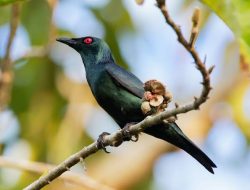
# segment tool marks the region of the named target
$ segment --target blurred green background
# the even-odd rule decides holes
[[[42,174],[47,172],[46,165],[26,165],[23,161],[47,163],[56,165],[72,154],[89,144],[103,131],[111,132],[117,130],[117,125],[96,103],[86,82],[84,68],[79,55],[70,48],[55,41],[57,37],[68,37],[95,36],[105,39],[111,48],[117,63],[136,74],[142,81],[157,79],[165,83],[173,95],[174,102],[183,103],[190,101],[194,95],[198,95],[201,89],[201,75],[192,65],[193,60],[178,43],[174,32],[166,24],[160,12],[156,7],[154,0],[147,0],[140,6],[133,0],[23,0],[16,4],[8,0],[0,0],[0,46],[1,70],[6,62],[6,53],[11,20],[15,19],[19,22],[10,52],[10,61],[12,65],[9,71],[13,71],[13,79],[10,83],[11,90],[0,88],[0,94],[7,94],[7,98],[1,99],[0,126],[0,190],[19,190],[38,178]],[[182,128],[212,159],[218,167],[215,171],[215,175],[211,175],[187,154],[162,141],[142,134],[138,143],[128,142],[117,148],[110,148],[111,154],[98,153],[88,158],[84,162],[73,167],[72,171],[78,174],[71,180],[57,180],[44,189],[102,189],[106,188],[140,190],[189,190],[203,189],[224,190],[250,190],[250,154],[249,150],[250,128],[250,112],[249,49],[249,22],[250,4],[240,0],[229,3],[222,2],[205,1],[209,7],[198,1],[188,0],[167,1],[172,18],[180,25],[185,36],[189,37],[192,24],[191,19],[194,8],[198,6],[202,10],[201,29],[196,47],[201,57],[207,57],[207,66],[216,65],[215,71],[211,76],[213,89],[209,101],[197,112],[191,112],[180,116],[177,122]],[[92,179],[78,177],[87,175]],[[5,76],[1,71],[0,80]],[[84,181],[92,180],[92,185]],[[210,10],[215,10],[219,17]],[[102,184],[107,186],[97,186]]]

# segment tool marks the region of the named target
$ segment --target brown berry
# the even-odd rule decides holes
[[[155,95],[155,97],[154,98],[150,100],[149,104],[154,107],[156,107],[162,104],[164,99],[162,95]]]
[[[143,114],[147,115],[146,114],[151,111],[151,107],[148,101],[144,101],[143,103],[142,101],[141,108],[141,109],[143,113]]]

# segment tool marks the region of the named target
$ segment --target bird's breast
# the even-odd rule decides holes
[[[103,72],[90,85],[93,93],[96,99],[99,104],[108,114],[112,116],[115,121],[122,127],[127,123],[130,122],[134,122],[139,121],[143,119],[143,116],[140,108],[141,104],[141,99],[137,97],[132,94],[115,82],[114,81],[110,76],[110,75],[105,72]]]

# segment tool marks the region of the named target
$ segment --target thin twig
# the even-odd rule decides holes
[[[19,21],[20,13],[20,4],[17,3],[12,5],[11,15],[10,28],[10,32],[7,43],[6,50],[4,57],[0,65],[0,111],[4,109],[8,103],[10,99],[10,94],[12,86],[13,76],[12,65],[12,61],[10,57],[10,54],[14,39],[18,25]]]
[[[33,47],[26,53],[21,57],[13,62],[18,63],[23,61],[28,60],[32,58],[40,58],[46,56],[48,54],[49,50],[47,46],[35,46]]]
[[[10,55],[11,49],[16,32],[18,25],[19,21],[20,9],[20,5],[16,3],[12,5],[12,12],[10,26],[10,32],[7,43],[6,50],[4,58],[4,60],[6,60],[10,59]],[[7,65],[12,63],[10,62],[9,62],[5,64],[4,63],[3,61],[2,67],[9,66]]]
[[[46,49],[50,49],[50,45],[53,43],[54,43],[55,40],[57,35],[57,30],[56,26],[55,26],[53,21],[53,17],[51,17],[50,20],[49,38],[48,41],[48,48]],[[54,10],[58,2],[58,0],[47,0],[51,10],[52,16],[54,11]]]
[[[210,84],[210,80],[209,76],[212,71],[214,67],[213,65],[210,69],[206,69],[205,64],[205,60],[204,62],[202,61],[194,47],[193,42],[189,43],[184,37],[179,26],[176,24],[170,16],[168,12],[165,0],[156,0],[157,4],[157,5],[161,11],[166,21],[176,33],[178,40],[191,55],[193,58],[195,62],[197,69],[201,72],[203,79],[203,83],[202,81],[203,88],[201,93],[199,97],[194,99],[193,106],[189,105],[190,109],[189,111],[195,109],[199,109],[200,105],[205,102],[208,98],[209,93],[212,88],[211,88]],[[196,16],[196,17],[200,15],[200,13],[199,12]]]
[[[208,99],[208,95],[211,89],[209,76],[213,69],[213,67],[206,69],[204,62],[202,62],[197,52],[194,47],[194,40],[190,43],[185,39],[181,31],[179,26],[175,24],[171,17],[170,17],[165,4],[165,0],[156,0],[158,6],[164,16],[166,21],[171,27],[175,32],[177,36],[179,41],[191,55],[195,61],[197,69],[201,72],[203,80],[202,84],[203,88],[201,93],[199,97],[192,102],[186,105],[181,106],[177,105],[174,109],[162,112],[153,116],[149,116],[139,123],[132,125],[129,129],[125,129],[132,135],[138,134],[143,131],[147,128],[154,125],[162,123],[166,119],[170,117],[175,116],[179,114],[188,112],[192,110],[196,110]],[[89,145],[78,152],[71,156],[63,162],[50,171],[49,171],[47,175],[43,176],[42,177],[25,188],[25,190],[37,190],[43,187],[48,184],[53,180],[65,172],[71,167],[82,160],[95,153],[99,150],[97,146],[97,140],[95,142]],[[109,135],[105,136],[103,146],[113,146],[119,140],[123,133],[123,128]]]
[[[12,159],[14,158],[0,156],[0,167],[10,168],[15,169],[22,170],[34,173],[41,174],[45,173],[49,170],[55,167],[55,166],[48,164],[36,162],[26,161],[28,160]],[[93,179],[87,176],[82,174],[78,174],[74,172],[69,171],[60,177],[59,179],[72,184],[79,185],[80,187],[84,187],[93,190],[101,190],[99,189],[106,190],[114,190],[114,189],[105,185],[101,184]]]

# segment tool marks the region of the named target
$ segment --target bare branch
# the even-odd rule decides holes
[[[204,62],[202,62],[197,52],[194,47],[195,39],[198,34],[198,26],[199,14],[195,12],[196,16],[193,17],[193,25],[197,30],[194,35],[195,38],[189,42],[185,39],[178,25],[174,23],[172,19],[169,15],[168,11],[165,4],[165,0],[156,0],[157,4],[163,15],[166,21],[176,33],[178,40],[191,55],[195,62],[196,68],[201,72],[203,80],[202,82],[203,88],[201,93],[199,97],[195,98],[193,102],[186,105],[179,106],[177,103],[175,108],[171,110],[165,111],[152,116],[147,117],[142,121],[125,129],[127,133],[128,132],[132,135],[136,135],[143,131],[148,127],[162,123],[165,120],[171,117],[175,117],[179,114],[188,112],[192,110],[197,110],[203,102],[204,103],[208,98],[208,95],[211,89],[210,83],[210,79],[209,75],[212,71],[213,67],[206,69]],[[47,175],[43,176],[24,189],[27,190],[36,190],[41,188],[48,184],[53,180],[65,172],[71,167],[82,160],[95,153],[99,150],[97,145],[97,141],[94,142],[73,155],[47,173]],[[112,134],[104,137],[103,146],[113,146],[117,144],[123,144],[116,141],[121,141],[121,137],[124,133],[124,129],[120,129]]]
[[[178,40],[191,55],[193,58],[195,62],[197,68],[201,73],[203,78],[202,85],[203,83],[203,88],[199,98],[195,99],[195,101],[187,107],[185,108],[189,108],[188,111],[194,110],[195,109],[199,109],[200,105],[205,102],[208,98],[208,95],[211,89],[210,83],[210,79],[209,74],[210,74],[209,70],[206,69],[205,65],[202,61],[194,47],[194,42],[195,40],[190,43],[185,39],[183,34],[182,33],[180,28],[173,20],[170,16],[168,12],[167,7],[165,3],[165,0],[156,0],[157,4],[157,5],[161,11],[166,21],[171,27],[175,32],[178,38]],[[198,29],[198,21],[200,16],[200,11],[196,10],[193,15],[193,27],[194,25],[197,31]],[[196,38],[198,34],[198,30],[195,34],[196,35],[195,39]]]

